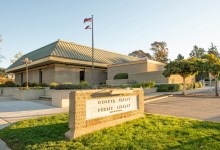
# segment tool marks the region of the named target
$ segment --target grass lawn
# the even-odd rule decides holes
[[[65,139],[64,135],[66,131],[68,131],[68,114],[60,114],[58,115],[48,116],[19,122],[0,131],[0,137],[14,150],[38,149],[36,150],[55,149],[61,150],[68,149],[139,149],[151,149],[155,150],[164,149],[185,149],[189,150],[206,149],[215,150],[220,149],[220,123],[206,122],[180,118],[159,116],[149,114],[142,118],[135,120],[113,127],[92,133],[81,137],[76,140],[69,141]]]

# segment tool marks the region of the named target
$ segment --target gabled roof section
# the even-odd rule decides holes
[[[92,59],[92,48],[90,47],[85,46],[69,42],[59,40],[55,42],[38,49],[22,56],[22,57],[13,64],[6,69],[9,69],[22,65],[22,62],[21,62],[24,58],[28,58],[32,60],[33,61],[46,57],[52,56],[57,57],[72,59],[87,61],[91,61]],[[104,50],[94,48],[94,61],[99,63],[110,64],[115,64],[139,60],[139,58],[124,55],[111,52]]]

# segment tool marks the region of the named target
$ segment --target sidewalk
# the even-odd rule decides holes
[[[66,112],[68,112],[68,108],[60,108],[49,105],[48,106],[48,102],[43,102],[40,100],[33,100],[29,101],[17,100],[10,97],[0,97],[0,129],[1,129],[14,123],[18,121],[20,121],[26,119],[42,116],[54,114]]]
[[[144,96],[145,101],[156,98],[166,96],[171,96],[177,94],[181,94],[182,92],[183,91],[180,91],[176,92],[162,92],[150,93]],[[214,90],[214,87],[203,87],[203,88],[188,90],[186,90],[186,94],[199,93],[203,93],[210,92]]]

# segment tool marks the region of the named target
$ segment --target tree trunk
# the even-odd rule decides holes
[[[183,77],[183,93],[181,94],[186,95],[185,90],[186,85],[185,81],[185,77]]]
[[[218,89],[218,77],[219,76],[215,77],[215,95],[218,96],[219,96]]]

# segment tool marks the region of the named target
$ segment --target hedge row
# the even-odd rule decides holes
[[[68,82],[70,83],[65,82],[67,83],[59,84],[54,82],[50,84],[50,88],[52,89],[61,90],[76,89],[88,89],[92,88],[89,84],[88,82],[84,81],[80,82],[79,84],[75,84]]]
[[[16,84],[12,81],[7,81],[4,83],[0,84],[0,87],[17,87],[20,86]]]
[[[126,84],[118,85],[116,86],[104,84],[99,85],[98,89],[99,88],[102,88],[100,89],[105,88],[141,88],[139,87],[146,88],[151,88],[155,86],[155,82],[153,81],[145,81],[140,83]]]
[[[128,79],[128,73],[119,73],[115,75],[114,78],[115,79]]]
[[[183,84],[161,84],[156,86],[158,87],[157,91],[160,92],[173,92],[182,91],[183,89]],[[199,88],[203,87],[202,86],[202,83],[200,82],[197,82],[193,83],[187,83],[186,86],[186,90],[194,89]]]
[[[34,83],[28,82],[28,86],[31,87],[49,87],[49,85],[45,83],[40,83],[32,82]],[[26,82],[25,82],[23,83],[22,83],[21,87],[26,87]]]

